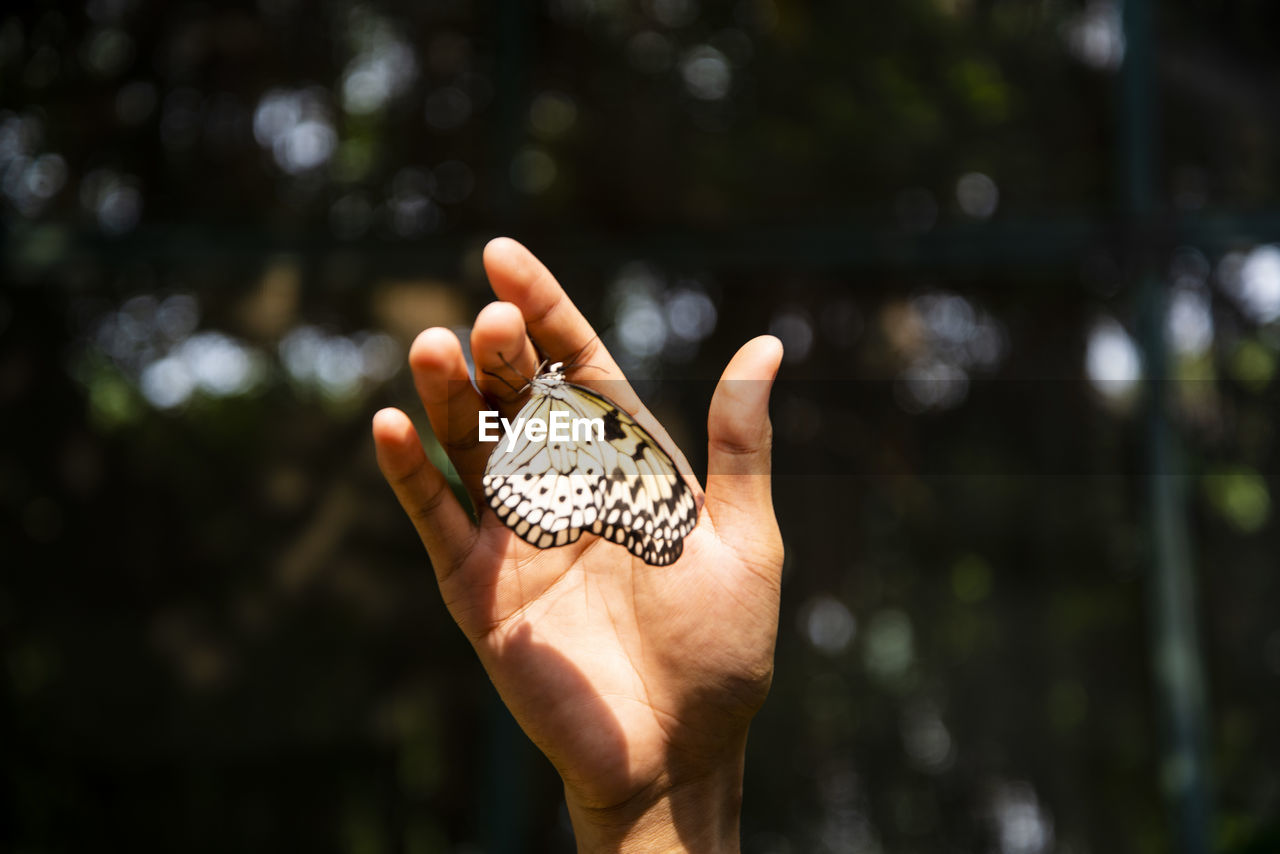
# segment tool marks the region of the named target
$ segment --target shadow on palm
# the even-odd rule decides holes
[[[523,542],[495,520],[481,522],[481,539],[471,560],[441,582],[451,612],[472,641],[501,696],[528,736],[553,763],[580,808],[589,809],[598,820],[622,819],[660,797],[669,799],[677,831],[692,844],[703,815],[696,798],[681,791],[680,780],[745,738],[746,727],[768,690],[768,673],[744,673],[733,657],[743,650],[718,643],[724,621],[740,615],[740,597],[720,585],[714,574],[696,584],[686,574],[716,558],[714,533],[701,526],[690,538],[688,557],[668,567],[651,567],[612,544],[590,535],[571,545],[542,551]]]

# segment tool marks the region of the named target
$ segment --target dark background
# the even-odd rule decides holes
[[[198,3],[92,0],[10,5],[0,16],[0,408],[0,849],[27,852],[103,850],[426,852],[572,849],[557,778],[513,725],[441,604],[419,543],[375,470],[367,422],[379,405],[395,404],[420,417],[402,361],[411,336],[429,324],[464,328],[488,298],[478,252],[496,234],[519,237],[552,267],[699,467],[710,382],[744,339],[771,330],[788,348],[774,401],[776,500],[788,551],[775,688],[751,733],[742,834],[746,852],[1260,852],[1280,849],[1280,582],[1277,574],[1275,372],[1280,340],[1280,60],[1280,9],[1268,1],[904,0],[892,3],[681,0]]]

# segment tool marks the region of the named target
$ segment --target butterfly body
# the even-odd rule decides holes
[[[554,414],[599,422],[598,428],[567,441],[549,436],[543,441],[500,442],[491,454],[483,480],[486,498],[500,520],[527,542],[542,549],[575,543],[586,531],[623,546],[650,565],[667,565],[682,554],[683,539],[696,524],[697,503],[671,458],[646,429],[604,395],[566,380],[562,364],[557,362],[528,381],[531,397],[518,414],[516,423],[538,419],[551,424]]]

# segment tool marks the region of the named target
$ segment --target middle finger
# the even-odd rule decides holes
[[[486,397],[497,402],[504,416],[512,417],[523,399],[524,388],[539,368],[539,357],[526,332],[524,320],[518,308],[510,303],[495,302],[488,305],[478,314],[471,333],[471,348],[476,371],[476,384]]]

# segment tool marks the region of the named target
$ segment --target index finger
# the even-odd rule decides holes
[[[630,411],[639,407],[639,403],[620,369],[605,348],[594,330],[547,268],[524,246],[513,239],[500,237],[489,242],[484,251],[484,263],[492,288],[499,299],[515,304],[523,315],[529,335],[547,357],[567,363],[572,359],[582,364],[590,364],[604,374],[594,373],[590,379],[605,380],[620,394],[624,393],[632,399],[616,401]]]
[[[529,336],[544,354],[553,360],[589,365],[601,373],[592,372],[573,382],[602,391],[650,432],[670,455],[701,502],[701,489],[686,458],[667,432],[646,408],[591,326],[547,268],[525,246],[510,238],[500,237],[490,241],[484,249],[484,264],[491,286],[498,298],[516,305],[524,318]]]

